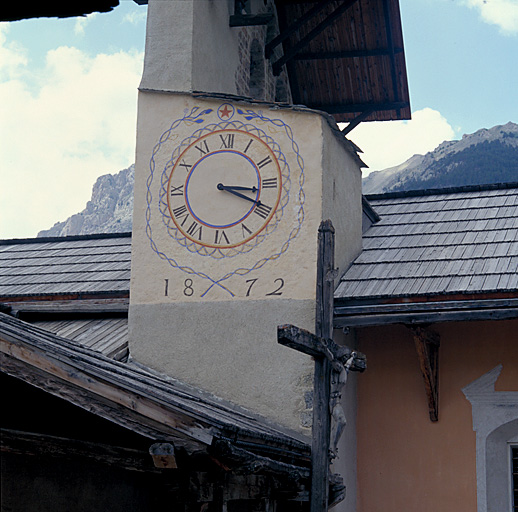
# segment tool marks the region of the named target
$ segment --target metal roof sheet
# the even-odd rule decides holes
[[[378,195],[366,197],[381,219],[364,233],[362,252],[343,276],[336,290],[335,297],[341,301],[365,299],[384,299],[388,298],[488,292],[518,292],[518,184],[510,184],[499,187],[465,187],[440,191]]]

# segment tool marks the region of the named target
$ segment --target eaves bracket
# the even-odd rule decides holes
[[[439,398],[439,355],[440,339],[439,335],[425,326],[407,326],[412,333],[418,357],[421,372],[423,376],[428,404],[430,420],[433,422],[438,422],[439,412],[438,400]]]

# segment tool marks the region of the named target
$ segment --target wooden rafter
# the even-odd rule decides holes
[[[439,354],[440,338],[438,334],[423,326],[412,326],[408,328],[412,331],[421,370],[423,376],[428,403],[430,420],[434,422],[438,421],[439,411],[438,403],[439,395],[438,382],[439,370]]]
[[[363,50],[331,51],[315,52],[300,52],[292,58],[295,60],[321,60],[344,59],[371,57],[379,57],[392,55],[390,49],[381,49]],[[393,53],[403,53],[403,48],[395,48]]]
[[[229,23],[230,27],[254,26],[261,25],[267,25],[273,18],[273,13],[264,13],[262,14],[235,14],[230,16]]]
[[[285,29],[277,36],[267,43],[265,47],[265,57],[269,58],[272,56],[274,49],[291,35],[297,31],[302,25],[315,16],[323,9],[334,0],[326,0],[320,2]]]
[[[280,74],[283,65],[289,61],[306,46],[317,36],[333,23],[349,9],[357,0],[344,0],[342,4],[331,13],[320,23],[294,45],[287,50],[282,57],[275,61],[272,65],[274,75]]]

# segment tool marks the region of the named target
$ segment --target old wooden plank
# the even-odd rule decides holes
[[[84,458],[98,463],[134,471],[157,473],[161,471],[155,468],[148,452],[131,448],[108,445],[100,443],[60,437],[40,433],[24,432],[7,429],[1,429],[0,444],[0,451],[23,455],[57,457],[67,459]]]
[[[325,357],[331,360],[337,359],[345,362],[352,354],[353,351],[348,347],[338,345],[331,339],[323,340],[307,330],[291,325],[282,325],[278,327],[278,340],[280,344],[314,357]],[[366,367],[366,359],[365,355],[355,351],[356,355],[355,359],[350,369],[352,371],[364,371]]]
[[[328,357],[317,357],[315,361],[313,410],[312,439],[312,461],[311,506],[311,512],[324,511],[328,509],[329,489],[329,453],[331,420],[329,408],[330,398],[330,388],[331,362]],[[318,240],[316,313],[315,332],[317,337],[328,339],[332,338],[333,324],[334,278],[332,278],[334,271],[334,229],[330,221],[323,221],[319,229]]]

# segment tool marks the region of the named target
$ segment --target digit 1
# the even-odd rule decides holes
[[[250,139],[246,147],[243,152],[246,153],[253,141],[253,139]]]

